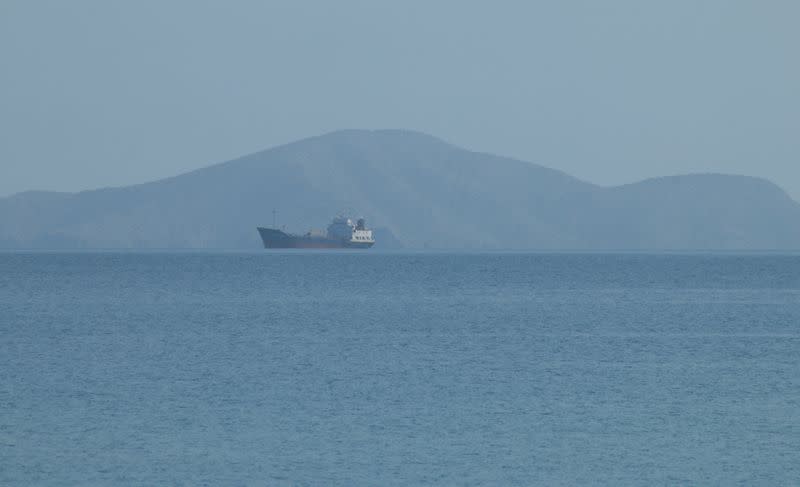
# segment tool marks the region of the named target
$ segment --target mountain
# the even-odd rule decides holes
[[[763,179],[722,175],[695,175],[657,178],[618,187],[599,187],[558,171],[519,160],[464,150],[422,133],[396,130],[346,130],[309,138],[167,179],[131,186],[70,193],[27,192],[0,199],[0,248],[256,248],[261,245],[255,227],[272,223],[272,209],[291,232],[324,227],[332,216],[342,211],[365,216],[389,245],[417,248],[613,249],[800,249],[800,206],[775,185]]]

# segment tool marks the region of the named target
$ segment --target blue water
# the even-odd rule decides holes
[[[0,262],[0,485],[566,485],[587,484],[800,485],[800,255],[489,254],[263,253],[2,253]]]

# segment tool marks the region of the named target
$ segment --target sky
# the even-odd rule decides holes
[[[590,182],[612,186],[662,175],[715,172],[760,176],[773,180],[800,201],[800,2],[793,0],[547,1],[256,1],[144,0],[136,2],[3,0],[0,4],[0,196],[31,189],[69,191],[132,184],[166,177],[302,138],[344,128],[403,128],[424,132],[469,149],[514,157],[559,169]]]

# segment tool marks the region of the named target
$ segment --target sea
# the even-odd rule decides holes
[[[0,485],[374,486],[651,485],[800,485],[800,254],[750,253],[584,253],[300,251],[223,252],[109,252],[8,252],[0,254]]]

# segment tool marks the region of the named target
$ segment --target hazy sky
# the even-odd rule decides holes
[[[74,190],[141,182],[175,174],[301,138],[343,128],[406,128],[426,132],[467,148],[516,157],[553,167],[598,184],[618,184],[652,176],[694,172],[723,172],[762,176],[775,181],[800,200],[800,0],[574,1],[284,1],[60,1],[2,0],[0,4],[0,196],[28,189]]]

